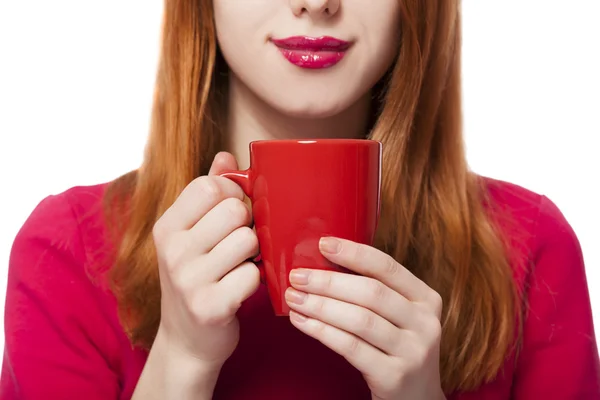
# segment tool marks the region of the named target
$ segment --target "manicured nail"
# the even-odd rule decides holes
[[[305,302],[307,295],[292,288],[288,288],[285,294],[285,297],[288,303],[291,303],[299,305],[303,304]]]
[[[293,311],[290,311],[290,319],[295,322],[299,323],[303,323],[307,321],[307,317]]]
[[[322,252],[330,254],[336,254],[340,252],[341,250],[341,243],[338,239],[330,237],[324,237],[320,239],[319,243],[319,247]]]
[[[297,270],[293,270],[290,274],[290,282],[294,284],[300,285],[304,285],[308,284],[309,279],[310,271],[302,269],[295,269]]]

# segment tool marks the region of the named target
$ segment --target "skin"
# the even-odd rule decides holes
[[[210,399],[221,368],[239,342],[239,327],[236,313],[243,302],[255,292],[259,284],[259,272],[255,265],[246,261],[258,253],[258,240],[251,228],[251,211],[244,202],[242,190],[230,181],[217,175],[222,171],[248,167],[248,144],[251,140],[314,137],[359,137],[365,134],[372,87],[392,64],[398,47],[399,7],[397,0],[255,0],[251,1],[213,0],[219,45],[230,68],[228,152],[218,153],[208,175],[194,179],[156,224],[153,233],[158,256],[162,293],[162,318],[156,340],[133,397],[137,399],[195,398]],[[292,311],[289,319],[295,327],[341,355],[362,373],[371,390],[373,399],[443,399],[439,371],[442,302],[439,295],[386,254],[374,248],[335,238],[323,238],[320,243],[321,253],[330,260],[359,274],[353,275],[322,271],[294,270],[290,276],[292,287],[285,294]],[[269,39],[297,35],[317,36],[329,35],[355,43],[340,64],[324,70],[305,70],[288,63]]]
[[[439,367],[439,354],[441,331],[440,319],[442,307],[440,296],[385,253],[371,247],[338,238],[323,238],[320,242],[321,253],[331,261],[360,274],[359,276],[328,271],[306,270],[293,270],[290,275],[292,286],[286,293],[286,299],[292,310],[290,317],[292,324],[305,333],[341,355],[362,373],[371,390],[373,399],[444,399],[440,384]]]
[[[219,45],[230,68],[230,79],[228,135],[229,148],[243,169],[248,166],[248,144],[251,140],[326,137],[343,138],[364,136],[367,129],[371,90],[393,63],[399,46],[399,0],[382,0],[367,2],[363,0],[213,0]],[[279,39],[297,35],[314,36],[330,36],[353,43],[342,62],[331,68],[320,70],[306,70],[290,64],[268,39]]]

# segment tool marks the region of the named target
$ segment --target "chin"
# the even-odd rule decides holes
[[[341,101],[331,102],[315,102],[314,99],[307,99],[307,101],[297,101],[301,99],[295,98],[297,99],[274,99],[274,101],[269,102],[271,107],[280,113],[289,117],[300,119],[323,119],[335,116],[342,113],[352,105],[351,101],[345,102]]]

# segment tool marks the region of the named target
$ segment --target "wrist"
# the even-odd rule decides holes
[[[163,355],[174,362],[178,363],[182,363],[199,372],[203,372],[207,374],[219,374],[220,371],[225,361],[205,360],[188,351],[181,344],[179,340],[173,339],[166,333],[164,329],[160,328],[159,329],[152,348],[158,347]]]
[[[160,376],[164,379],[165,387],[169,387],[178,388],[176,397],[168,396],[168,398],[185,398],[212,399],[213,392],[223,363],[211,362],[197,358],[183,350],[179,344],[169,339],[160,328],[149,355],[149,362],[152,357],[155,366],[161,370]],[[184,395],[188,393],[193,394],[192,398]]]

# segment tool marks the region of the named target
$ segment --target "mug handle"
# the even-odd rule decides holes
[[[235,170],[229,171],[225,171],[219,174],[219,176],[224,177],[231,180],[240,186],[248,198],[252,198],[252,192],[253,186],[251,178],[251,169],[246,170],[240,171]]]
[[[230,171],[226,171],[219,174],[219,176],[229,179],[240,186],[247,197],[248,196],[252,201],[253,184],[251,178],[251,169],[240,171],[236,170]],[[260,279],[262,283],[265,283],[265,273],[263,261],[260,254],[252,260],[257,266],[259,270],[260,274]]]

